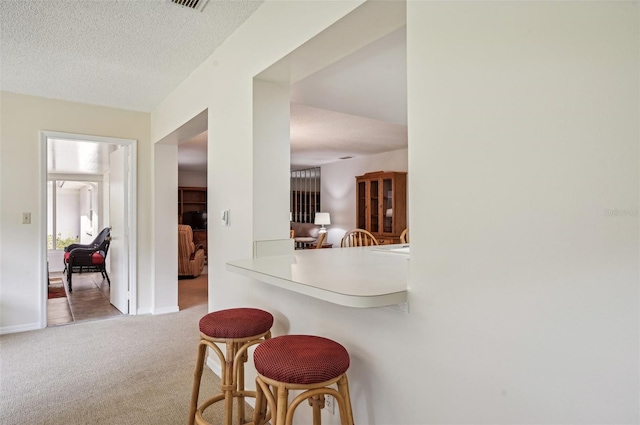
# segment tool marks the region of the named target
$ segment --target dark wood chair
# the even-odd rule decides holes
[[[111,239],[110,234],[108,231],[102,242],[98,246],[82,245],[78,246],[64,253],[64,258],[69,292],[72,292],[72,275],[75,273],[90,272],[100,272],[103,279],[106,278],[110,287],[110,279],[106,270],[106,261]]]
[[[93,241],[88,244],[80,244],[78,243],[69,245],[64,248],[64,268],[65,273],[67,268],[67,263],[68,253],[74,249],[79,248],[90,249],[94,249],[101,245],[103,242],[110,234],[111,227],[106,227],[100,231],[100,232]]]

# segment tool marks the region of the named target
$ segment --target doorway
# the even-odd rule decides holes
[[[197,223],[202,223],[203,214],[211,211],[211,200],[207,190],[208,134],[208,109],[201,112],[154,144],[154,210],[161,213],[156,214],[154,231],[155,237],[155,258],[154,271],[155,291],[152,310],[154,314],[176,312],[197,305],[205,304],[210,296],[208,274],[210,267],[206,264],[196,279],[178,279],[178,225],[183,219],[181,213],[185,211],[194,211],[199,212]],[[205,245],[207,258],[211,260],[213,254],[208,243],[211,229],[207,229],[206,225],[194,232],[194,246]],[[190,208],[180,211],[179,187],[186,188],[188,193],[196,198],[182,199],[183,209],[185,200]]]
[[[181,242],[178,251],[179,262],[178,275],[178,303],[179,311],[207,303],[208,299],[208,218],[208,212],[207,201],[208,197],[207,184],[207,151],[208,131],[205,131],[185,141],[180,141],[178,145],[178,224],[191,226],[192,241],[194,249],[193,254],[194,260],[187,259],[186,255],[192,255],[189,251],[184,252],[184,246]],[[204,264],[201,270],[197,260],[202,255],[204,259]],[[188,276],[191,272],[194,276]]]
[[[43,217],[48,217],[41,232],[45,252],[43,269],[46,273],[43,280],[42,325],[48,326],[136,313],[135,212],[136,140],[43,131],[41,135],[43,164]],[[75,267],[70,274],[67,264],[71,250],[65,254],[65,248],[71,244],[91,245],[104,228],[112,228],[107,241],[90,259],[101,257],[97,267]],[[69,284],[69,276],[73,280],[72,291]]]

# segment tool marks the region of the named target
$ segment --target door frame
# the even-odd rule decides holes
[[[39,244],[40,260],[40,282],[44,284],[48,280],[47,271],[47,189],[48,139],[52,138],[76,141],[113,144],[128,147],[129,185],[128,213],[129,229],[128,239],[129,249],[129,314],[134,316],[137,312],[137,200],[137,140],[102,136],[88,135],[42,130],[39,135],[41,140],[40,147],[40,198],[41,202],[40,215],[40,240]],[[47,325],[47,285],[40,284],[40,326],[44,329]]]

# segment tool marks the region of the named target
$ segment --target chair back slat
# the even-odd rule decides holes
[[[347,232],[343,238],[341,242],[341,247],[371,246],[380,245],[375,237],[375,236],[366,230],[362,229],[354,229]]]

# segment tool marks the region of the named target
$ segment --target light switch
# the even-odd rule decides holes
[[[29,212],[26,212],[22,213],[22,224],[31,224],[31,213]]]
[[[230,219],[229,214],[230,216],[230,210],[225,210],[221,211],[221,224],[224,226],[229,226],[230,224]]]

